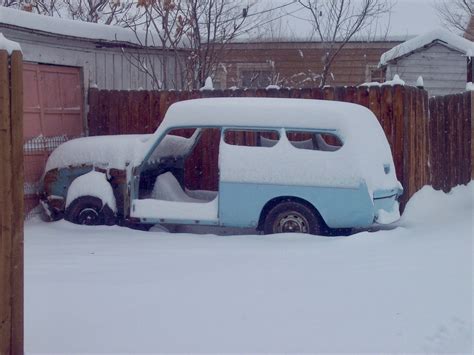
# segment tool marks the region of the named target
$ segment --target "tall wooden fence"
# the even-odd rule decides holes
[[[23,348],[23,209],[23,135],[22,122],[23,118],[22,69],[22,53],[15,50],[11,56],[4,50],[0,50],[0,354],[23,354]]]
[[[386,134],[393,153],[398,177],[405,189],[403,203],[424,185],[430,183],[429,154],[428,96],[426,91],[413,87],[395,85],[391,86],[318,88],[310,89],[251,90],[195,91],[188,92],[168,91],[112,91],[93,89],[89,90],[89,109],[88,122],[90,135],[128,134],[135,133],[151,133],[158,127],[170,105],[175,102],[190,99],[206,97],[271,97],[333,100],[358,103],[372,110],[378,118]],[[205,171],[208,178],[203,182],[191,181],[190,185],[196,188],[214,188],[217,180],[217,163],[216,159],[218,144],[209,137],[203,137],[207,149],[201,149],[200,156],[193,156],[194,175],[197,179]],[[216,175],[209,178],[209,174]]]
[[[473,127],[472,126],[472,99],[474,94],[470,92],[430,98],[429,103],[430,112],[429,129],[431,149],[430,152],[430,163],[431,183],[435,189],[448,191],[453,187],[459,184],[466,184],[471,180],[472,172],[472,158],[474,151],[472,144]]]

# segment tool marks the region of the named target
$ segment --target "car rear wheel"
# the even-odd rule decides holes
[[[65,219],[73,223],[83,225],[101,225],[105,224],[110,225],[114,225],[114,213],[106,203],[105,207],[100,199],[92,196],[83,196],[74,200],[67,208],[65,214]]]
[[[265,219],[264,226],[264,234],[287,233],[298,233],[321,234],[322,230],[319,216],[314,213],[312,209],[301,203],[291,201],[287,201],[279,204],[272,208],[268,213]]]

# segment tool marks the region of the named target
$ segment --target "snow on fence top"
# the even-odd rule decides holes
[[[19,44],[10,40],[6,39],[2,33],[0,31],[0,50],[6,50],[10,55],[13,51],[18,50],[16,51],[21,51],[21,48]]]
[[[441,42],[447,46],[460,52],[470,57],[474,51],[474,43],[464,38],[443,29],[437,29],[421,35],[420,35],[396,46],[390,50],[382,54],[379,65],[382,66],[393,60],[411,53],[425,46],[437,41]]]
[[[138,38],[132,30],[116,26],[92,23],[74,20],[64,19],[41,15],[9,8],[1,7],[0,12],[0,25],[3,24],[16,27],[20,27],[32,30],[55,34],[65,36],[95,40],[100,40],[104,41],[128,43],[138,45],[145,42],[145,38],[144,34]]]

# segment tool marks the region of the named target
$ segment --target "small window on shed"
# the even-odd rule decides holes
[[[296,148],[309,150],[330,151],[336,151],[341,148],[343,144],[339,137],[335,134],[315,132],[295,131],[286,131],[287,137],[291,144]]]
[[[258,147],[272,147],[278,143],[279,139],[279,133],[276,131],[265,131],[253,130],[231,129],[227,129],[224,133],[224,142],[231,145],[243,146]]]

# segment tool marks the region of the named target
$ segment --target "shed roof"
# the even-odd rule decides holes
[[[25,29],[60,36],[78,38],[88,40],[115,43],[126,43],[134,45],[140,45],[145,42],[143,32],[143,39],[139,32],[137,36],[132,30],[117,26],[86,22],[41,15],[5,7],[0,7],[0,25],[7,25],[8,27]]]
[[[382,54],[379,65],[384,66],[389,62],[401,57],[406,56],[410,54],[434,43],[440,43],[465,55],[470,56],[474,54],[474,43],[467,39],[454,34],[453,33],[443,29],[436,29],[411,39],[396,46],[390,50]]]

